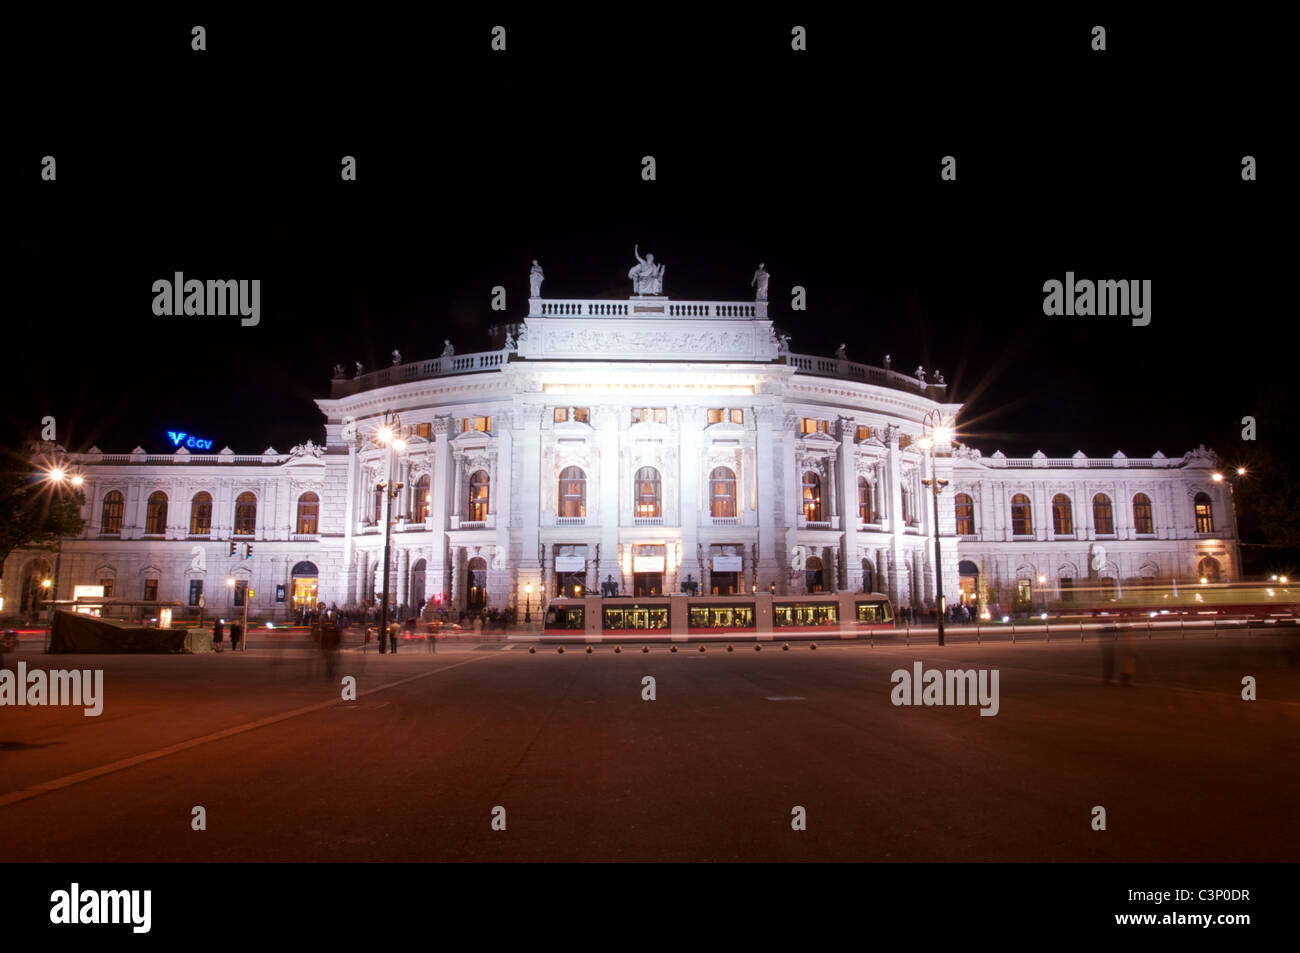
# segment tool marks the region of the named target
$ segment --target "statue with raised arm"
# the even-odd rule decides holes
[[[530,296],[534,298],[540,297],[541,287],[544,277],[543,271],[537,260],[533,259],[529,276],[530,284]]]
[[[628,274],[634,284],[634,294],[641,295],[662,295],[662,285],[665,265],[655,263],[653,254],[648,253],[643,259],[639,252],[639,245],[634,245],[634,254],[637,259],[638,264],[629,270]]]
[[[751,286],[756,286],[756,301],[766,301],[768,298],[768,283],[771,275],[765,269],[764,263],[760,263],[751,280]]]

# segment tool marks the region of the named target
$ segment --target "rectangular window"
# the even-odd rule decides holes
[[[669,607],[657,607],[628,606],[630,607],[607,608],[603,609],[603,625],[605,630],[651,629],[669,629]]]
[[[188,605],[192,607],[197,607],[203,592],[203,580],[190,580],[189,587],[189,592]]]
[[[817,432],[819,423],[816,419],[810,418],[801,418],[800,430],[801,434],[808,434]]]
[[[590,409],[586,407],[573,408],[572,418],[575,422],[584,423],[590,423]]]
[[[870,438],[871,434],[870,427],[860,425],[856,427],[856,441],[861,442]]]
[[[739,605],[735,606],[694,606],[689,611],[689,627],[693,629],[700,628],[752,629],[755,625],[755,609],[753,605]]]
[[[158,597],[158,579],[146,579],[144,582],[144,592],[143,599],[147,601],[155,601]]]
[[[856,604],[857,622],[871,624],[885,624],[891,622],[893,618],[890,603],[886,601],[877,601],[875,602],[860,602]]]
[[[468,432],[472,431],[487,432],[491,430],[491,416],[477,416],[479,417],[464,418],[462,424],[462,432]]]
[[[1073,602],[1073,593],[1072,591],[1074,582],[1073,578],[1063,577],[1059,579],[1060,597],[1060,602]]]
[[[584,630],[584,608],[580,606],[560,606],[548,609],[545,624],[546,629]]]
[[[428,439],[432,438],[432,424],[428,422],[414,424],[414,434],[422,438]]]
[[[114,589],[114,580],[111,578],[103,578],[99,580],[99,584],[103,589],[103,594],[104,598],[112,598]]]
[[[234,588],[233,597],[233,605],[236,607],[243,607],[245,602],[246,584],[241,582],[237,582]]]
[[[743,425],[744,421],[744,414],[743,409],[737,408],[733,408],[729,410],[729,416],[730,422],[734,424]]]
[[[834,603],[818,603],[816,604],[792,604],[774,605],[774,627],[838,625],[838,605]]]
[[[666,408],[634,408],[631,412],[631,423],[650,422],[666,424]]]
[[[555,423],[566,422],[568,419],[568,408],[558,407],[554,409],[554,415],[553,419]]]
[[[725,410],[721,408],[712,408],[707,411],[707,423],[710,425],[722,423]]]

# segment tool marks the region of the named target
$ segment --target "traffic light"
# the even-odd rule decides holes
[[[229,556],[232,557],[235,555],[236,547],[235,541],[231,540],[229,543]]]
[[[245,543],[245,551],[244,558],[250,558],[253,552],[253,543]]]

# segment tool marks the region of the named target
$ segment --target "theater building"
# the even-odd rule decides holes
[[[417,607],[429,599],[457,611],[541,605],[552,594],[613,588],[642,596],[698,585],[701,592],[858,590],[885,591],[899,606],[932,607],[936,588],[933,538],[939,536],[946,598],[1011,609],[1046,595],[1054,601],[1076,588],[1239,576],[1237,532],[1228,486],[1213,479],[1217,461],[1203,448],[1176,457],[1010,458],[962,443],[960,405],[948,401],[941,376],[794,352],[768,319],[767,301],[686,301],[652,293],[614,299],[556,299],[540,296],[538,280],[526,314],[490,330],[490,350],[456,353],[346,376],[338,366],[329,396],[318,400],[324,431],[285,452],[101,452],[69,454],[68,464],[85,477],[85,531],[63,543],[58,597],[67,598],[76,584],[103,584],[112,596],[207,604],[209,615],[239,600],[227,579],[248,583],[251,614],[283,620],[301,603],[360,604],[381,591],[386,487],[392,486],[391,589],[395,602]],[[26,609],[53,568],[52,554],[27,550],[11,553],[4,571],[5,610]],[[926,414],[956,418],[958,437],[928,446]],[[935,472],[944,481],[937,522],[927,482]],[[385,422],[400,427],[400,441],[380,439]]]

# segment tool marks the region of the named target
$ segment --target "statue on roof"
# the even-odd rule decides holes
[[[634,245],[634,254],[637,259],[638,264],[629,270],[628,276],[634,281],[634,294],[641,295],[662,295],[662,285],[665,268],[664,264],[655,264],[653,253],[642,258],[639,253],[639,245]]]
[[[529,275],[530,285],[530,296],[534,298],[540,297],[542,283],[544,279],[544,274],[542,269],[537,260],[533,259]]]
[[[764,263],[760,263],[751,280],[751,286],[756,286],[756,301],[766,301],[768,298],[768,283],[771,275],[765,269]]]

